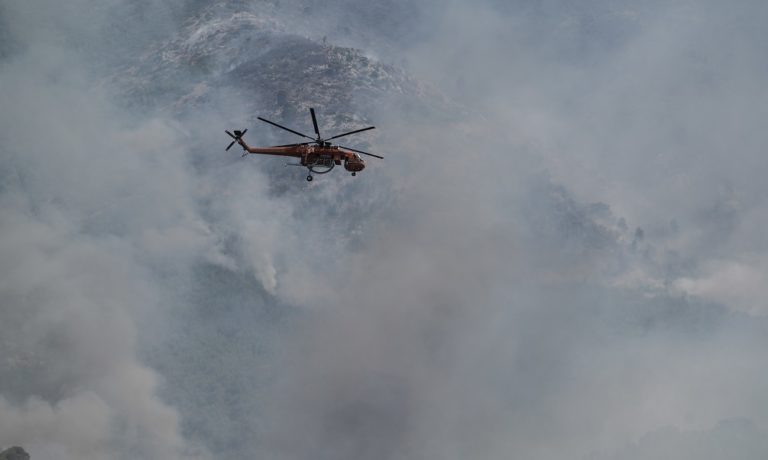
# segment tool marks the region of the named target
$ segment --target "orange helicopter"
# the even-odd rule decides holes
[[[355,130],[323,139],[320,134],[314,109],[310,108],[310,113],[317,138],[313,138],[297,131],[293,130],[261,117],[256,117],[260,120],[292,133],[313,140],[308,142],[267,147],[249,147],[242,138],[248,130],[225,131],[233,140],[225,150],[229,150],[237,142],[244,150],[243,156],[249,154],[262,154],[295,157],[300,158],[300,163],[288,165],[295,166],[302,166],[308,168],[307,182],[313,180],[312,173],[323,174],[330,172],[335,166],[344,163],[344,168],[354,176],[365,168],[365,163],[358,153],[382,159],[382,156],[338,145],[333,145],[330,140],[373,129],[373,126]]]

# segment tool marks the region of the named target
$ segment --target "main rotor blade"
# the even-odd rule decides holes
[[[315,113],[314,108],[310,108],[309,110],[310,110],[312,120],[315,132],[316,133],[318,138],[320,138],[320,134],[316,117]]]
[[[359,150],[339,145],[337,146],[341,148],[363,154],[381,159],[384,159],[384,157],[366,152]]]
[[[373,129],[376,127],[372,126],[365,128],[356,130],[342,134],[337,135],[326,139],[326,141],[338,138],[357,133]]]
[[[237,139],[237,137],[233,134],[227,130],[225,130],[226,134],[227,134],[234,139]]]
[[[299,132],[293,130],[261,117],[256,117],[260,120],[263,121],[272,125],[290,132],[295,134],[309,139],[314,140],[315,139],[311,137]]]
[[[225,150],[226,151],[228,151],[236,142],[237,141],[232,141]]]

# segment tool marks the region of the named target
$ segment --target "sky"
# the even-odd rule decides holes
[[[729,6],[722,2],[536,1],[392,1],[368,5],[345,1],[217,2],[249,18],[267,18],[277,30],[358,50],[372,61],[399,67],[424,85],[422,104],[443,104],[432,112],[416,110],[385,94],[378,103],[354,107],[379,128],[366,145],[386,157],[353,178],[336,170],[311,182],[265,159],[225,154],[223,130],[253,117],[251,102],[232,96],[232,87],[211,84],[213,97],[186,115],[133,98],[125,67],[188,32],[201,2],[136,0],[9,2],[0,5],[0,175],[0,448],[22,445],[34,459],[213,458],[323,459],[501,458],[606,460],[764,458],[768,452],[768,377],[763,352],[768,344],[768,250],[763,121],[766,117],[765,5],[749,0]],[[201,77],[212,79],[230,62],[225,55]]]

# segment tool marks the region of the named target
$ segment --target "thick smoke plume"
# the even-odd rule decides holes
[[[766,8],[762,3],[587,1],[371,2],[293,0],[208,2],[79,1],[0,4],[0,424],[0,448],[22,444],[33,459],[232,458],[379,460],[493,458],[629,460],[665,457],[763,459],[768,453],[764,355],[768,329],[765,176]],[[326,129],[374,122],[378,134],[360,137],[361,147],[386,155],[355,178],[336,171],[309,184],[279,160],[224,153],[224,128],[248,128],[254,144],[283,143],[282,135],[254,122],[257,115],[279,116],[310,132],[302,110],[315,105]],[[329,80],[326,58],[346,69]]]

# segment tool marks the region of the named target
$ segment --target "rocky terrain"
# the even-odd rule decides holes
[[[468,111],[425,83],[418,81],[399,68],[367,56],[363,50],[334,45],[325,38],[319,39],[303,35],[280,19],[269,2],[257,7],[225,2],[209,6],[185,22],[184,26],[170,39],[154,45],[140,55],[136,63],[123,68],[116,78],[125,89],[128,101],[166,109],[182,116],[211,105],[219,97],[233,97],[247,102],[246,107],[253,113],[243,122],[253,123],[257,114],[287,122],[299,119],[303,124],[309,106],[321,108],[324,115],[319,121],[324,131],[342,132],[369,122],[371,108],[384,105],[379,111],[395,110],[405,117],[437,117],[456,120]]]
[[[30,460],[29,454],[21,447],[16,446],[7,449],[0,452],[0,460]]]

